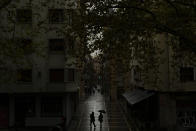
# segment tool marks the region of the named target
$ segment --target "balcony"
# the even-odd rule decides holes
[[[31,83],[27,82],[22,83],[24,82],[19,82],[21,83],[12,84],[2,85],[0,88],[0,92],[3,93],[32,93],[37,92],[35,87],[34,87],[33,83],[29,82]]]
[[[74,92],[76,92],[78,89],[78,87],[76,83],[74,82],[65,82],[63,83],[48,83],[46,84],[48,85],[43,88],[41,88],[40,92],[49,92],[56,93],[54,92],[59,93]]]

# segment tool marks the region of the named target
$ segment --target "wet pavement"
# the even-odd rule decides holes
[[[104,96],[97,92],[96,93],[91,96],[90,96],[80,103],[77,113],[75,114],[71,123],[69,127],[68,131],[130,131],[128,127],[129,127],[121,108],[120,107],[118,103],[114,102],[105,102]],[[95,114],[95,122],[96,128],[90,126],[90,113],[93,111]],[[102,128],[100,125],[98,118],[99,113],[98,110],[104,110],[107,112],[103,114],[103,119]]]

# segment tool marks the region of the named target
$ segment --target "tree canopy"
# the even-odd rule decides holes
[[[196,3],[194,1],[172,0],[155,0],[151,1],[147,0],[114,0],[116,1],[108,0],[98,0],[100,1],[92,0],[83,0],[81,5],[86,11],[86,22],[87,26],[92,33],[98,32],[102,32],[104,28],[111,28],[113,33],[115,33],[110,35],[113,36],[119,36],[119,38],[123,39],[128,41],[129,37],[128,33],[133,35],[133,32],[139,33],[136,35],[145,34],[146,32],[161,33],[166,33],[171,34],[176,37],[185,42],[187,47],[191,49],[195,50],[195,28]],[[108,36],[103,37],[106,38]]]
[[[169,42],[169,46],[172,48],[180,48],[180,53],[184,52],[188,52],[189,55],[196,52],[196,42],[195,38],[196,34],[195,30],[196,22],[195,18],[196,14],[196,2],[192,0],[191,1],[179,0],[98,0],[81,0],[81,11],[82,16],[81,18],[85,27],[86,32],[91,37],[87,37],[92,43],[87,43],[90,51],[98,50],[107,56],[107,60],[115,59],[115,63],[111,62],[115,65],[119,63],[121,68],[125,68],[125,71],[129,70],[129,66],[132,60],[137,59],[140,64],[145,72],[149,73],[148,70],[154,69],[153,73],[155,80],[153,83],[157,83],[159,81],[157,76],[159,72],[158,69],[161,61],[159,56],[163,51],[158,46],[154,46],[155,43],[154,40],[157,34],[163,34],[167,37],[168,36],[174,40]],[[168,44],[167,42],[164,44]]]

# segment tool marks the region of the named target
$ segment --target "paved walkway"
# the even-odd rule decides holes
[[[105,102],[104,98],[100,93],[96,92],[95,94],[89,97],[84,101],[80,103],[77,113],[74,116],[68,131],[130,131],[128,127],[128,125],[120,107],[117,103],[111,103],[105,104]],[[103,114],[104,120],[101,128],[99,123],[98,120],[98,116],[99,114],[98,110],[102,109],[107,111],[105,112],[107,113]],[[96,128],[92,127],[90,127],[90,116],[89,116],[92,111],[95,113],[95,120]]]

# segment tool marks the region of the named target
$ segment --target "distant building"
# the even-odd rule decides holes
[[[74,112],[75,112],[78,100],[79,80],[79,73],[75,64],[72,63],[76,60],[67,52],[70,50],[74,50],[76,43],[70,34],[66,34],[65,30],[72,22],[72,10],[77,9],[77,1],[73,4],[68,3],[73,1],[57,0],[48,2],[40,0],[21,0],[18,2],[14,1],[0,12],[1,19],[0,24],[1,28],[0,33],[0,39],[15,39],[19,43],[12,43],[17,44],[23,48],[29,48],[24,56],[24,61],[22,65],[10,64],[8,60],[8,66],[6,66],[1,68],[1,75],[3,75],[3,70],[11,70],[16,81],[9,83],[0,84],[0,128],[5,128],[15,126],[39,126],[48,127],[53,126],[62,122],[62,117],[64,117],[66,121],[66,125],[68,125]],[[32,45],[40,45],[39,49],[41,50],[40,55],[30,51],[34,47],[30,47],[32,42]],[[27,62],[30,61],[30,64]]]

